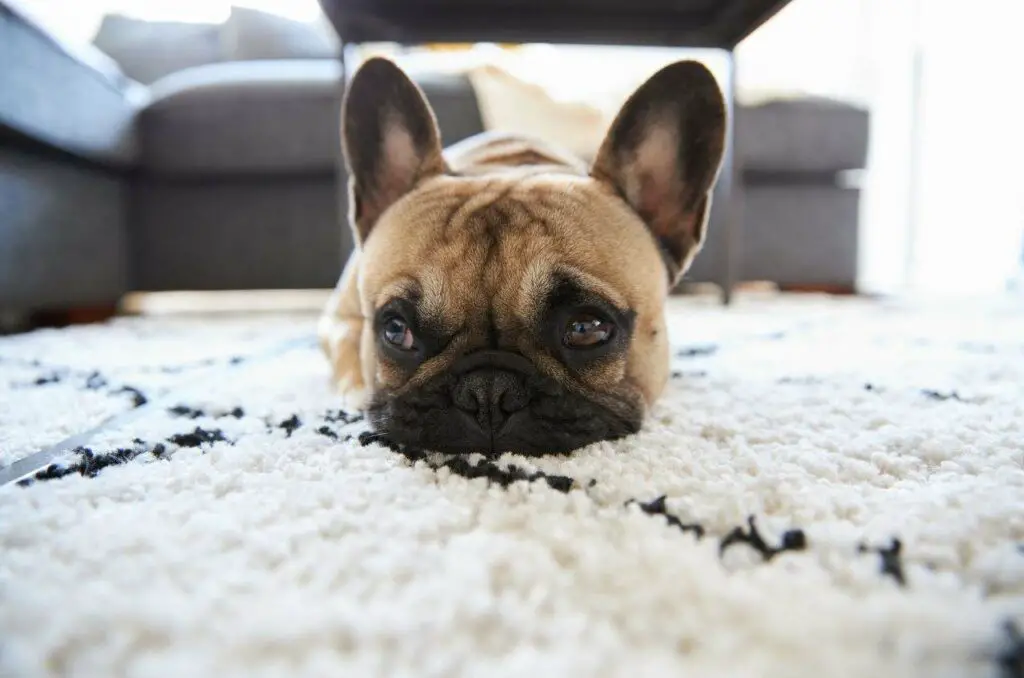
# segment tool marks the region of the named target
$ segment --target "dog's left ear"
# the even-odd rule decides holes
[[[644,221],[667,256],[671,281],[676,282],[686,270],[704,243],[712,189],[719,173],[725,144],[726,110],[721,90],[710,71],[697,61],[680,61],[661,69],[636,90],[623,106],[610,128],[597,154],[591,173],[592,177],[610,183]]]
[[[366,61],[353,76],[343,103],[342,136],[345,159],[350,178],[350,217],[358,242],[363,243],[379,218],[388,208],[423,180],[446,171],[439,131],[435,116],[420,88],[394,63],[384,58],[375,57]]]

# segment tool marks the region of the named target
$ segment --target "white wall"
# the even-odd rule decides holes
[[[915,246],[909,276],[913,288],[925,292],[979,293],[1001,290],[1020,266],[1024,229],[1024,51],[1019,30],[1024,21],[1024,5],[1009,0],[976,0],[969,4],[944,0],[922,1],[922,88],[920,124],[920,181],[917,196],[920,220],[915,231]]]
[[[868,81],[864,63],[868,26],[864,0],[794,0],[740,45],[737,51],[739,67],[739,83],[749,97],[765,94],[780,93],[809,94],[862,104],[869,102]]]
[[[903,292],[909,281],[909,264],[913,256],[913,234],[916,211],[920,208],[913,199],[918,178],[915,172],[916,84],[919,0],[861,0],[865,28],[862,52],[866,97],[871,117],[867,167],[863,176],[859,239],[858,286],[862,292],[883,294]]]
[[[1024,240],[1024,44],[1019,33],[1024,21],[1024,4],[1013,0],[979,0],[970,4],[957,0],[796,0],[740,47],[740,83],[750,91],[777,89],[819,94],[867,105],[871,114],[871,136],[867,172],[863,175],[858,285],[865,292],[979,293],[1001,291],[1019,269]]]

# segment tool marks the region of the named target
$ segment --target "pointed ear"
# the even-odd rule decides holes
[[[365,62],[352,77],[342,107],[342,132],[344,156],[349,175],[350,217],[358,243],[364,242],[380,216],[394,203],[410,191],[422,180],[445,172],[440,135],[435,116],[422,92],[398,66],[386,59],[375,57]]]
[[[611,184],[647,225],[664,251],[673,283],[681,277],[703,245],[712,189],[719,173],[724,149],[726,126],[726,108],[720,88],[707,68],[696,61],[681,61],[663,68],[643,84],[625,103],[612,124],[597,154],[591,173],[594,178]]]

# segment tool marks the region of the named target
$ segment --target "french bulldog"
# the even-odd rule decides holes
[[[338,389],[366,412],[373,430],[394,444],[447,453],[565,453],[586,445],[636,433],[667,383],[670,355],[664,312],[666,298],[704,244],[712,193],[723,159],[727,112],[721,91],[709,69],[695,61],[678,61],[656,72],[625,101],[590,164],[533,139],[487,132],[444,149],[434,113],[420,89],[395,63],[380,57],[367,60],[352,77],[342,107],[342,143],[349,184],[349,219],[356,245],[321,316],[317,332]]]

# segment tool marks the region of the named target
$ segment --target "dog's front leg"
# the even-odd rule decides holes
[[[364,323],[358,292],[359,253],[357,249],[350,257],[335,288],[332,292],[321,316],[318,326],[318,337],[321,349],[327,357],[331,368],[332,383],[345,399],[346,405],[356,407],[361,406],[366,390],[360,355]]]

